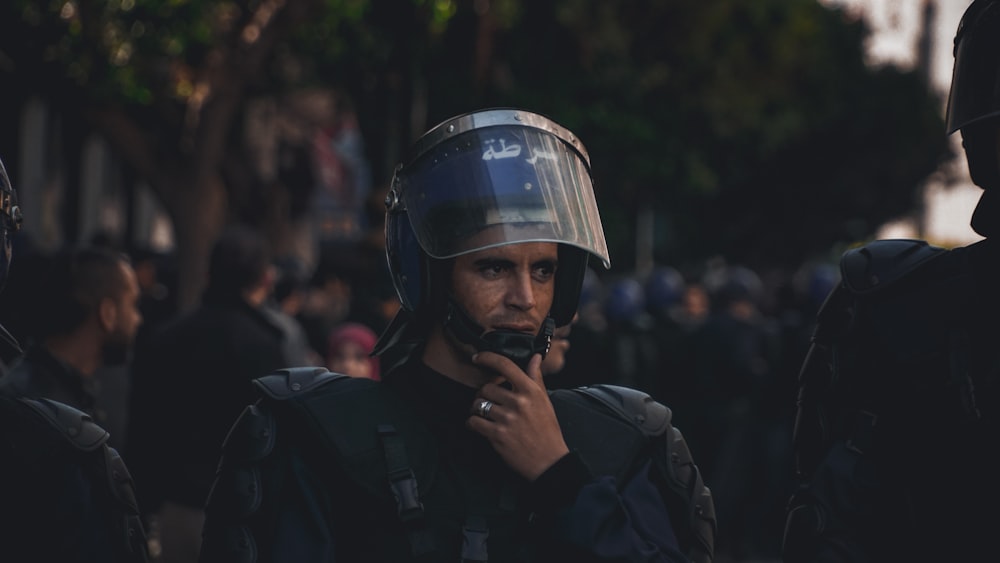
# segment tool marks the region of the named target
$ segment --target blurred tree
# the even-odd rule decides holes
[[[249,173],[240,135],[247,99],[305,85],[330,85],[345,89],[356,106],[376,186],[384,186],[404,147],[428,126],[458,112],[490,105],[524,106],[550,115],[583,137],[591,153],[598,193],[616,269],[634,267],[634,225],[638,209],[655,210],[657,260],[680,265],[718,253],[755,267],[798,263],[833,246],[870,237],[880,225],[915,208],[924,181],[949,155],[940,114],[941,102],[915,72],[864,65],[865,24],[812,0],[779,0],[688,2],[681,0],[130,0],[10,0],[0,7],[0,70],[5,82],[4,99],[40,93],[62,111],[68,125],[83,120],[102,131],[133,171],[159,194],[174,222],[183,281],[182,303],[190,303],[200,285],[209,241],[228,216],[280,223],[281,218],[262,214],[277,198]]]
[[[462,4],[444,41],[431,52],[430,114],[437,119],[460,108],[496,103],[528,106],[558,118],[584,139],[592,156],[600,203],[617,268],[634,268],[634,228],[637,210],[652,207],[657,215],[656,258],[665,263],[696,261],[717,253],[759,267],[798,263],[827,249],[871,237],[881,225],[918,207],[924,180],[952,155],[943,131],[942,102],[916,72],[864,65],[865,24],[813,0],[779,0],[688,2],[681,0],[556,0],[541,2],[490,1]]]
[[[273,217],[276,195],[252,173],[242,131],[247,102],[256,96],[280,93],[314,79],[303,66],[313,56],[377,58],[379,54],[345,46],[338,31],[355,25],[367,11],[368,0],[57,0],[46,2],[11,0],[0,7],[0,68],[8,85],[3,98],[12,105],[30,95],[41,95],[54,107],[65,126],[64,134],[82,138],[88,127],[100,132],[136,176],[147,182],[161,199],[173,222],[181,281],[179,300],[186,307],[195,301],[202,285],[209,247],[225,221],[238,219],[257,224],[266,231],[280,228],[281,217]],[[69,139],[67,153],[79,152],[79,139]],[[306,54],[295,50],[302,44],[314,49]]]

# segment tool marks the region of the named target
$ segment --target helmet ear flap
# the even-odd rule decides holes
[[[560,243],[559,248],[559,262],[556,274],[555,293],[550,315],[554,320],[557,326],[564,326],[571,323],[578,307],[584,279],[588,265],[588,253],[581,249]]]
[[[386,224],[386,257],[391,278],[395,290],[403,308],[412,313],[418,308],[425,289],[423,285],[424,278],[422,261],[425,261],[424,254],[417,241],[405,213],[399,212],[387,213]]]
[[[438,260],[430,258],[420,246],[413,232],[405,213],[393,213],[388,219],[386,229],[387,238],[386,251],[390,274],[398,297],[404,309],[414,314],[419,318],[433,318],[439,313],[443,312],[446,302],[448,278],[450,272],[451,260]]]

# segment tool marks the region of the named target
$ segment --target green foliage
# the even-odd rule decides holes
[[[636,210],[650,208],[657,214],[657,260],[679,264],[719,254],[757,266],[798,263],[837,245],[869,237],[882,223],[914,209],[923,182],[949,154],[941,118],[941,102],[916,73],[892,68],[871,69],[863,63],[864,24],[812,0],[716,0],[705,2],[673,0],[288,0],[288,6],[310,6],[312,15],[277,38],[267,55],[266,72],[253,81],[253,95],[306,85],[331,85],[348,91],[359,114],[376,179],[383,184],[404,145],[427,126],[456,113],[493,105],[520,106],[550,115],[577,133],[589,149],[615,266],[631,268]],[[18,77],[40,73],[23,87],[48,92],[53,99],[119,104],[160,110],[136,114],[155,130],[181,128],[183,104],[194,94],[195,77],[207,70],[221,48],[232,53],[262,0],[98,0],[58,1],[12,0],[0,9],[0,51],[15,63]]]

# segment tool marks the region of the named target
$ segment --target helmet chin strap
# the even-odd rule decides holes
[[[539,353],[544,357],[549,351],[556,321],[550,316],[546,317],[537,335],[532,335],[517,331],[500,329],[484,333],[484,329],[476,323],[458,306],[449,299],[444,325],[454,336],[460,342],[471,346],[478,351],[491,351],[509,358],[523,370],[527,369],[528,362],[535,353]]]

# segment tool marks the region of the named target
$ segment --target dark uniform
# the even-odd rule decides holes
[[[13,562],[30,561],[58,561],[62,563],[102,563],[147,561],[145,535],[140,521],[131,478],[119,454],[107,445],[108,434],[82,412],[57,402],[44,399],[15,398],[0,394],[0,482],[4,483],[3,501],[0,505],[0,560]]]
[[[478,418],[470,418],[470,408],[487,386],[461,382],[469,372],[462,364],[442,374],[429,367],[434,358],[459,356],[473,349],[506,357],[507,381],[527,376],[535,386],[541,376],[532,355],[546,352],[555,326],[570,324],[576,311],[589,254],[609,262],[590,182],[588,159],[577,139],[547,118],[518,110],[487,110],[453,118],[424,135],[408,164],[398,170],[387,205],[387,259],[403,308],[375,347],[385,366],[381,382],[351,378],[316,368],[284,369],[255,381],[260,400],[246,409],[227,437],[220,469],[207,506],[202,563],[248,561],[442,561],[511,562],[546,561],[711,561],[715,530],[714,505],[668,408],[639,391],[609,385],[517,395],[516,383],[508,389],[532,413],[545,414],[507,432],[534,432],[561,439],[551,465],[528,477],[502,454],[534,459],[556,451],[552,448],[502,450],[474,426],[495,423],[488,412],[508,407],[479,399]],[[546,310],[537,310],[526,289],[518,306],[499,306],[509,317],[532,320],[499,322],[484,330],[453,294],[447,268],[464,258],[475,261],[486,279],[512,265],[477,262],[500,246],[516,257],[519,242],[540,242],[545,265],[558,252],[558,268],[546,279],[546,267],[533,265],[529,276],[546,291]],[[485,281],[485,299],[508,294]],[[504,328],[529,322],[531,331]],[[511,412],[506,420],[525,421]]]
[[[88,415],[74,408],[52,400],[22,398],[14,385],[0,390],[0,479],[3,489],[0,493],[0,562],[110,563],[147,561],[146,541],[135,500],[131,477],[117,452],[107,445],[108,433],[92,421]],[[14,191],[0,162],[0,285],[6,278],[11,256],[10,238],[20,226],[21,216]],[[0,327],[0,355],[7,362],[21,354],[16,340]]]
[[[382,383],[339,375],[313,368],[283,371],[256,381],[263,399],[246,410],[228,438],[218,479],[208,505],[203,561],[547,561],[640,560],[640,554],[662,553],[661,557],[641,560],[686,561],[681,549],[700,562],[710,560],[714,518],[712,502],[679,432],[671,426],[670,410],[637,391],[609,386],[550,392],[567,443],[574,452],[531,483],[513,473],[483,438],[462,426],[476,391],[412,361],[388,376]]]
[[[972,179],[985,190],[971,224],[987,240],[950,251],[913,240],[881,240],[847,252],[841,260],[841,281],[820,309],[811,347],[801,371],[795,439],[799,486],[790,503],[784,541],[784,561],[983,561],[996,559],[995,535],[1000,526],[1000,461],[994,448],[1000,439],[1000,314],[1000,241],[996,240],[1000,219],[996,198],[1000,185],[1000,126],[1000,1],[975,0],[965,13],[955,41],[955,69],[948,111],[948,133],[961,130]]]
[[[996,343],[1000,333],[995,321],[1000,309],[994,289],[1000,281],[995,241],[948,251],[916,241],[878,241],[844,256],[844,284],[835,290],[820,313],[813,346],[804,367],[795,445],[803,485],[793,500],[786,535],[786,557],[789,561],[976,560],[992,543],[990,531],[1000,522],[995,506],[1000,499],[997,478],[1000,466],[990,444],[998,439],[1000,357]]]

